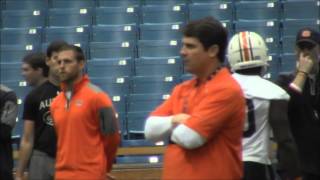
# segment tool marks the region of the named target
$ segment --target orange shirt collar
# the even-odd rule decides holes
[[[216,71],[212,72],[207,78],[206,81],[202,81],[198,78],[196,77],[194,82],[194,86],[196,87],[201,85],[202,84],[207,83],[205,82],[209,81],[215,76],[221,73],[218,72],[225,71],[228,69],[224,67],[219,67]]]
[[[88,82],[89,82],[89,78],[88,75],[83,75],[82,79],[78,82],[73,85],[72,91],[75,92],[82,87],[82,86]],[[61,83],[61,89],[64,91],[66,91],[67,85],[65,83]]]

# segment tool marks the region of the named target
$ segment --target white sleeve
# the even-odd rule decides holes
[[[146,120],[145,129],[145,138],[152,141],[156,142],[162,140],[164,140],[169,137],[173,126],[171,121],[172,117],[173,116],[151,116]]]
[[[194,149],[199,147],[206,143],[206,139],[198,133],[192,129],[183,124],[178,125],[173,131],[171,136],[171,140],[177,144],[187,149]]]

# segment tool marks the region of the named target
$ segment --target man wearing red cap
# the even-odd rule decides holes
[[[320,180],[320,101],[320,73],[319,69],[320,59],[320,33],[310,28],[304,28],[299,31],[297,35],[296,42],[297,67],[294,74],[288,75],[280,75],[279,80],[279,84],[283,86],[291,96],[291,98],[289,102],[288,115],[291,125],[291,129],[294,137],[297,144],[302,168],[304,180]]]

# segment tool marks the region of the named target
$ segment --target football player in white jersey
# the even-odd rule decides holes
[[[229,42],[227,55],[230,68],[234,72],[233,76],[239,83],[244,93],[247,103],[247,114],[245,128],[243,134],[243,150],[244,172],[244,180],[265,180],[274,179],[269,153],[270,137],[271,129],[278,145],[278,160],[283,164],[286,171],[288,179],[299,179],[301,174],[297,154],[296,146],[289,129],[289,125],[287,117],[287,104],[290,96],[281,88],[275,84],[267,80],[262,78],[262,76],[266,70],[268,57],[267,52],[267,47],[262,37],[256,33],[247,31],[235,34]]]

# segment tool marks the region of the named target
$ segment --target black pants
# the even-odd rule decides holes
[[[13,163],[12,152],[11,144],[9,143],[4,143],[0,142],[0,180],[13,180],[13,175],[12,177],[13,170],[12,172],[13,167]]]
[[[307,173],[303,173],[303,180],[320,180],[320,175],[318,175]]]
[[[275,178],[272,168],[272,166],[254,162],[244,162],[244,176],[243,180],[274,180]]]

